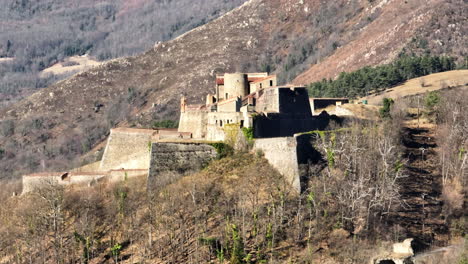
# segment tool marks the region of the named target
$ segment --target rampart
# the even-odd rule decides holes
[[[66,172],[57,172],[55,173],[42,173],[27,175],[23,176],[23,188],[22,192],[23,194],[31,192],[49,185],[61,185],[65,186],[70,185],[90,185],[95,182],[102,180],[106,177],[107,173],[82,173],[76,172],[72,173]]]
[[[193,138],[200,139],[205,137],[207,132],[206,130],[207,122],[207,118],[208,112],[203,110],[197,111],[189,110],[181,113],[179,124],[179,131],[186,132],[192,132]]]
[[[99,169],[101,171],[107,171],[115,169],[147,169],[149,166],[149,153],[151,145],[152,137],[156,135],[156,131],[152,130],[121,128],[117,128],[111,130],[108,140],[101,162]]]
[[[311,140],[309,135],[296,135],[292,137],[264,138],[255,140],[254,151],[261,150],[268,161],[286,180],[297,192],[301,192],[305,190],[308,179],[310,173],[309,168],[310,164],[316,163],[321,157],[320,153],[315,150],[312,145]]]
[[[181,176],[198,171],[205,167],[209,162],[217,156],[217,152],[214,147],[206,143],[184,142],[156,142],[152,144],[151,153],[151,159],[147,186],[151,188],[157,184],[161,184],[161,181],[167,181],[167,179],[162,179],[162,177],[168,177],[166,175]]]
[[[257,139],[255,140],[254,149],[256,150],[260,150],[263,152],[264,156],[275,169],[281,174],[285,177],[286,181],[292,185],[295,190],[300,191],[300,181],[299,168],[297,156],[297,140],[293,137],[283,137],[281,138],[275,138]]]

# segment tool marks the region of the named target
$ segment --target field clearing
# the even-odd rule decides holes
[[[91,57],[87,55],[81,56],[74,56],[67,59],[63,62],[57,63],[50,67],[45,69],[40,73],[41,77],[46,76],[50,74],[59,75],[69,73],[71,72],[76,73],[81,72],[99,65],[103,62],[96,61]]]
[[[3,57],[5,58],[0,58],[0,63],[13,61],[15,59],[11,57]]]
[[[428,92],[450,87],[454,87],[468,84],[468,70],[455,70],[452,71],[437,73],[421,77],[412,79],[405,82],[404,84],[388,89],[381,93],[360,98],[358,101],[367,100],[369,104],[374,105],[380,105],[384,97],[395,99],[407,96],[421,94]]]

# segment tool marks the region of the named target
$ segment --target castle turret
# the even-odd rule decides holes
[[[225,74],[224,77],[224,95],[220,95],[225,99],[226,99],[239,96],[242,97],[248,95],[249,86],[247,74],[239,73],[234,73],[232,74]]]

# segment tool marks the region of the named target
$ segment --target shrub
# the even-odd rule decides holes
[[[393,99],[389,98],[384,98],[383,101],[383,106],[384,107],[380,108],[379,112],[382,119],[389,118],[391,118],[391,113],[390,115],[391,108],[394,103]]]
[[[248,128],[244,127],[243,126],[242,131],[245,137],[248,141],[252,141],[254,137],[254,128],[252,127]]]
[[[179,124],[178,123],[178,122],[171,120],[163,120],[161,121],[156,121],[152,124],[152,128],[177,128]]]
[[[11,136],[14,132],[14,124],[12,120],[7,120],[3,122],[2,122],[0,127],[0,131],[1,135],[5,136],[6,137]]]
[[[218,157],[216,158],[220,159],[231,155],[234,154],[234,150],[230,145],[223,143],[211,143],[213,144],[209,144],[216,149]]]
[[[425,100],[425,106],[432,112],[439,103],[441,98],[440,99],[440,94],[436,91],[432,91],[426,95]]]

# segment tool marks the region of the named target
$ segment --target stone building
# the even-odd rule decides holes
[[[185,97],[181,97],[181,112],[178,131],[192,134],[193,138],[211,140],[225,140],[226,126],[244,128],[254,128],[255,138],[292,136],[296,133],[308,131],[326,126],[321,119],[313,117],[306,87],[288,86],[278,86],[276,76],[265,73],[227,73],[216,77],[215,94],[209,94],[204,105],[188,105]]]

